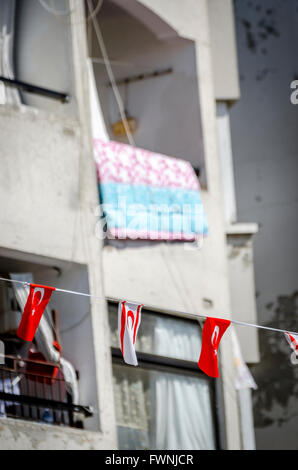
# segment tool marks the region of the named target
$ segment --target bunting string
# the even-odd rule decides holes
[[[298,335],[298,333],[287,330],[255,324],[242,321],[233,320],[227,319],[233,324],[261,329],[266,330],[273,331],[285,334],[285,333],[294,335]],[[58,292],[76,295],[83,296],[100,300],[114,302],[119,303],[119,299],[111,297],[103,297],[90,294],[82,292],[64,289],[58,288],[52,288],[55,289],[55,292]],[[205,319],[206,320],[208,316],[200,314],[192,313],[183,311],[173,310],[172,309],[167,311],[178,316],[185,316],[189,317]],[[30,283],[25,281],[15,280],[0,277],[0,281],[22,284],[30,287]],[[143,308],[150,310],[156,311],[160,311],[160,307],[146,304],[143,304]],[[138,304],[138,301],[127,300],[128,303],[133,304]],[[44,286],[46,287],[51,288],[51,286]]]

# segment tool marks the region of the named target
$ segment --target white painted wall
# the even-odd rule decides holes
[[[229,269],[230,288],[232,311],[232,315],[235,320],[242,321],[247,323],[256,324],[258,323],[255,294],[254,263],[253,241],[252,237],[256,236],[250,232],[244,233],[237,233],[237,229],[241,228],[241,224],[237,224],[233,233],[227,232],[227,249]],[[244,360],[251,365],[260,362],[259,339],[259,332],[257,328],[253,328],[235,325]]]
[[[236,214],[236,205],[235,188],[234,177],[233,158],[231,141],[230,122],[229,109],[227,103],[222,101],[217,101],[216,107],[217,127],[218,150],[220,161],[222,183],[223,197],[224,213],[226,224],[227,225],[235,223],[237,219]]]
[[[216,108],[217,112],[216,117],[217,128],[218,150],[220,162],[221,182],[227,240],[227,251],[229,271],[229,279],[232,313],[232,317],[236,320],[254,324],[257,323],[257,313],[256,311],[253,254],[253,236],[258,230],[257,224],[249,223],[250,224],[238,223],[237,218],[234,170],[230,123],[230,109],[226,102],[217,101]],[[256,363],[260,360],[258,338],[258,330],[254,328],[247,329],[240,326],[236,327],[243,354],[244,360],[249,363]]]
[[[238,72],[237,53],[235,35],[235,30],[233,4],[233,0],[208,0],[208,11],[210,28],[211,48],[212,56],[213,78],[215,94],[217,100],[229,102],[239,99],[240,93]]]

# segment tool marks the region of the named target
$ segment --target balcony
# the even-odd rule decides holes
[[[87,418],[93,415],[92,408],[88,406],[84,406],[73,403],[71,394],[67,390],[67,386],[60,367],[52,363],[39,360],[32,360],[10,355],[5,355],[5,364],[0,366],[0,417],[4,418],[6,417],[34,421],[42,423],[67,426],[79,428],[83,428],[83,418]]]
[[[1,281],[0,298],[0,345],[4,346],[0,352],[5,355],[5,365],[1,360],[4,356],[0,356],[0,405],[1,415],[42,423],[48,420],[49,424],[54,424],[94,431],[99,429],[98,413],[91,413],[90,409],[98,409],[97,389],[95,378],[94,354],[92,336],[89,298],[75,299],[71,296],[59,295],[53,296],[43,315],[32,343],[20,339],[17,335],[17,331],[27,298],[28,292],[23,285]],[[64,287],[71,285],[73,290],[88,291],[85,267],[77,266],[78,270],[69,264],[58,264],[59,275],[53,267],[57,262],[52,260],[52,267],[11,258],[0,257],[1,273],[4,278],[17,278],[25,276],[47,285],[62,283]],[[15,404],[7,410],[5,402]],[[75,287],[73,275],[81,287]],[[68,285],[67,280],[68,275],[72,279]],[[64,273],[65,265],[68,269]],[[11,269],[15,274],[9,273]],[[18,395],[8,396],[2,394]]]

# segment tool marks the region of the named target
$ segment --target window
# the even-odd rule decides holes
[[[168,315],[162,315],[143,309],[141,322],[136,343],[139,367],[128,366],[124,364],[118,344],[117,322],[118,323],[117,305],[109,303],[109,312],[113,363],[114,391],[119,445],[119,449],[212,449],[216,448],[214,409],[212,405],[213,389],[213,381],[199,371],[197,364],[201,343],[200,329],[197,322]]]

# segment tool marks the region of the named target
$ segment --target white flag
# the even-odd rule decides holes
[[[125,363],[136,366],[138,365],[135,349],[135,341],[137,336],[138,330],[141,320],[141,311],[142,305],[138,305],[124,301],[119,303],[118,310],[118,328],[120,347]]]
[[[292,364],[296,365],[298,362],[298,335],[287,333],[289,332],[285,332],[285,337],[287,341],[293,350],[292,354],[291,355],[291,360]]]
[[[257,386],[251,373],[244,360],[242,356],[241,350],[237,335],[235,330],[232,326],[231,331],[231,335],[233,347],[234,364],[236,368],[237,374],[235,381],[235,386],[236,390],[249,388],[257,389]]]
[[[286,331],[285,336],[287,341],[293,350],[298,353],[298,335],[291,334],[287,332]]]

